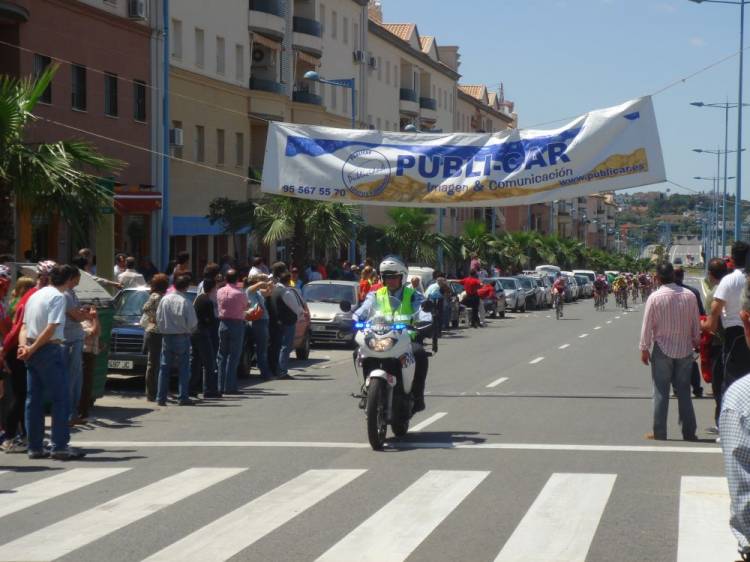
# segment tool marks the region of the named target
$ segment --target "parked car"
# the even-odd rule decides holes
[[[408,278],[410,283],[412,278],[417,277],[420,279],[420,284],[419,291],[424,292],[427,288],[433,281],[433,275],[434,269],[430,267],[408,267]]]
[[[586,275],[580,274],[574,275],[580,288],[581,294],[581,298],[591,298],[593,295],[593,282]]]
[[[547,275],[531,275],[542,292],[542,296],[541,307],[552,307],[552,293],[551,289],[552,285]]]
[[[526,309],[530,309],[537,308],[540,301],[541,291],[537,286],[535,281],[530,277],[522,275],[519,275],[514,278],[518,279],[525,292],[525,305]]]
[[[596,278],[596,273],[592,270],[584,270],[576,269],[571,272],[575,275],[584,275],[591,281],[592,285]]]
[[[505,295],[506,303],[506,308],[514,311],[525,312],[526,306],[525,290],[518,279],[514,277],[501,277],[497,278],[492,278],[499,283]]]
[[[468,308],[460,302],[461,296],[464,291],[463,285],[457,280],[448,280],[448,283],[453,292],[453,296],[451,299],[451,315],[450,324],[452,328],[457,328],[461,326],[467,327],[470,323],[470,312]]]
[[[485,278],[483,283],[491,283],[495,293],[494,299],[483,299],[482,303],[485,308],[485,312],[489,317],[494,318],[498,316],[501,318],[505,318],[506,306],[506,300],[504,291],[501,284],[494,278]]]
[[[341,343],[352,345],[356,334],[352,317],[352,312],[343,312],[339,306],[341,302],[346,301],[352,305],[352,311],[356,310],[358,302],[358,282],[334,280],[322,280],[309,282],[303,288],[303,294],[309,308],[311,317],[311,337],[313,343],[322,342]]]
[[[561,272],[566,278],[566,302],[568,302],[578,300],[580,293],[580,289],[574,277],[571,272]],[[568,289],[570,290],[570,296],[568,297]],[[568,298],[571,299],[568,301]]]

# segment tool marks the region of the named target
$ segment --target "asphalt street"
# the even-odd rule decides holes
[[[567,306],[559,322],[547,311],[508,315],[481,329],[462,329],[441,341],[439,353],[431,359],[426,410],[416,416],[406,438],[390,439],[385,452],[373,452],[367,443],[364,416],[351,394],[359,390],[351,366],[351,350],[315,348],[309,361],[293,363],[295,380],[259,383],[250,378],[242,396],[200,403],[195,408],[153,407],[122,381],[112,381],[113,392],[96,403],[93,422],[74,433],[74,443],[92,452],[79,462],[29,461],[22,455],[0,456],[0,560],[130,561],[135,560],[256,560],[565,561],[639,561],[720,562],[736,560],[735,544],[728,529],[728,497],[719,446],[705,429],[713,425],[713,401],[706,387],[706,398],[695,400],[700,442],[682,442],[674,399],[670,409],[669,441],[657,442],[643,440],[651,425],[650,370],[640,364],[637,346],[642,313],[640,302],[629,311],[615,310],[612,298],[608,311],[595,312],[591,299]]]

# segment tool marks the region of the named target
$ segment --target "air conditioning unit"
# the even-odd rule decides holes
[[[368,64],[370,68],[375,69],[377,68],[377,60],[376,58],[371,56],[369,59]]]
[[[353,52],[353,60],[356,62],[360,63],[364,63],[365,61],[365,53],[361,50],[356,50],[354,51]]]
[[[131,19],[143,20],[147,19],[147,9],[146,0],[128,0],[128,17]]]
[[[169,139],[170,145],[176,147],[182,147],[184,144],[184,140],[183,129],[179,128],[170,128]]]

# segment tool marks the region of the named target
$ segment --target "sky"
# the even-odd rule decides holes
[[[484,84],[495,91],[502,81],[506,98],[515,102],[521,129],[561,119],[569,118],[656,92],[672,82],[679,83],[653,98],[668,179],[692,190],[711,190],[711,181],[694,180],[694,176],[716,177],[716,156],[694,153],[692,149],[724,149],[724,109],[691,107],[690,102],[737,102],[738,92],[740,28],[740,6],[692,2],[683,0],[382,0],[385,23],[416,23],[420,34],[436,36],[438,45],[459,45],[461,84]],[[750,106],[743,111],[743,146],[749,147],[742,159],[743,199],[750,199]],[[750,32],[745,39],[744,103],[750,103],[749,76],[750,70]],[[737,149],[737,110],[730,110],[729,150]],[[669,190],[673,193],[692,193],[667,183],[637,189],[637,191]],[[735,154],[729,154],[729,176],[736,176]],[[685,78],[727,57],[731,58],[682,82]],[[733,194],[736,184],[731,179],[728,190]],[[750,20],[750,2],[746,9],[746,20]],[[562,125],[564,121],[546,127]]]

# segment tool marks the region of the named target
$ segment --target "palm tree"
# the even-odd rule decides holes
[[[392,251],[396,253],[409,262],[428,264],[433,264],[436,260],[438,246],[448,247],[444,237],[431,231],[434,216],[423,209],[415,208],[391,208],[387,213],[393,224],[385,226],[386,239]]]
[[[259,231],[265,232],[261,240],[268,245],[290,238],[292,246],[290,261],[299,265],[312,256],[310,252],[314,249],[337,249],[351,240],[354,234],[353,230],[361,224],[361,218],[354,207],[341,204],[279,196],[269,196],[261,201],[255,208],[253,221]]]
[[[51,65],[35,81],[30,78],[20,80],[5,76],[0,79],[0,253],[13,253],[15,239],[13,203],[34,213],[48,216],[57,213],[69,226],[75,235],[84,237],[89,225],[101,215],[103,207],[112,206],[111,197],[100,185],[101,179],[97,174],[111,173],[122,168],[122,162],[102,156],[89,142],[73,140],[48,143],[29,143],[24,140],[25,127],[38,118],[32,112],[57,72],[57,65]]]
[[[464,260],[476,254],[484,263],[488,262],[490,257],[489,255],[491,248],[489,243],[492,239],[492,235],[488,233],[486,223],[480,220],[474,220],[464,223],[464,234],[460,238],[462,243],[461,248],[462,257]]]

